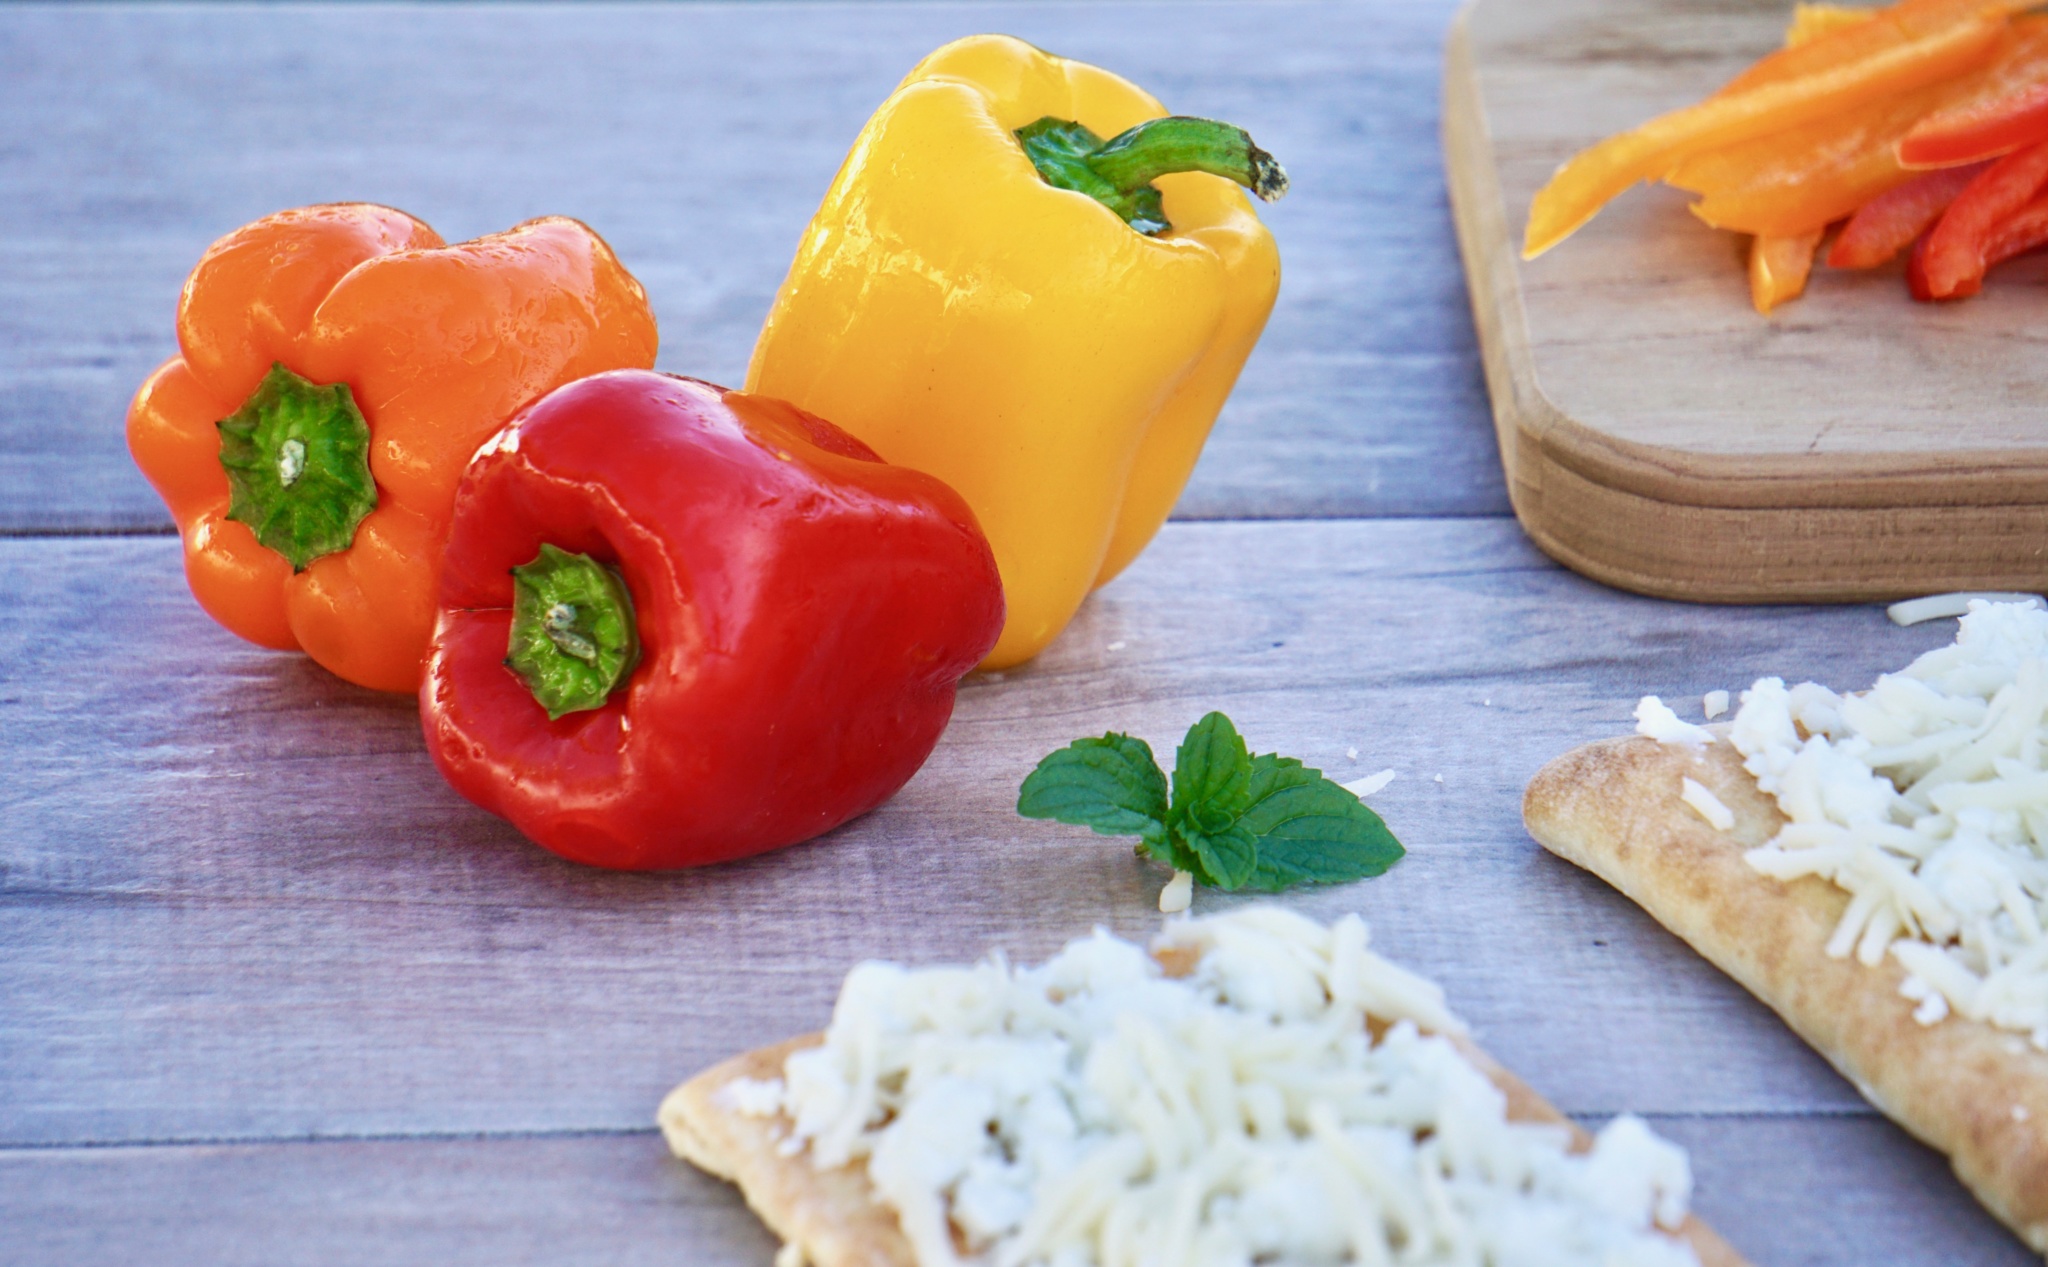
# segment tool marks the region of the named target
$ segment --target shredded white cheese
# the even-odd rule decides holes
[[[1973,601],[2008,603],[2016,602],[2036,607],[2044,606],[2042,596],[2019,593],[1987,592],[1958,592],[1927,596],[1893,603],[1887,609],[1887,615],[1896,625],[1907,626],[1935,619],[1962,616]]]
[[[1656,695],[1645,695],[1639,702],[1634,714],[1638,722],[1637,732],[1663,744],[1699,747],[1713,743],[1713,732],[1683,721]]]
[[[1684,1220],[1691,1182],[1685,1154],[1627,1115],[1603,1128],[1589,1153],[1572,1155],[1564,1128],[1505,1121],[1505,1097],[1443,1036],[1461,1030],[1436,987],[1371,953],[1365,923],[1349,915],[1328,928],[1274,906],[1253,906],[1211,918],[1170,920],[1152,953],[1098,931],[1038,968],[1014,969],[998,957],[973,967],[920,969],[865,963],[848,976],[823,1045],[787,1060],[785,1106],[813,1163],[828,1169],[861,1158],[879,1198],[895,1210],[919,1267],[1238,1267],[1254,1264],[1493,1264],[1499,1267],[1678,1267],[1698,1261],[1684,1243],[1658,1232]],[[1160,961],[1193,968],[1183,979],[1168,978]]]
[[[1726,831],[1733,827],[1735,819],[1731,810],[1709,789],[1691,777],[1682,777],[1681,799],[1717,830]]]
[[[1158,900],[1158,908],[1162,913],[1174,914],[1186,911],[1192,903],[1193,877],[1190,872],[1176,871],[1170,881],[1163,887]]]
[[[1810,682],[1789,688],[1778,678],[1762,679],[1744,693],[1729,735],[1747,768],[1789,821],[1769,844],[1746,855],[1757,870],[1784,879],[1817,874],[1852,895],[1827,952],[1875,965],[1889,952],[1908,972],[1901,988],[1922,1024],[1936,1024],[1952,1012],[2029,1035],[2035,1046],[2048,1049],[2048,779],[2042,752],[2048,736],[2048,613],[2035,605],[1971,601],[1953,645],[1929,652],[1859,695],[1842,696]]]
[[[1708,720],[1716,719],[1727,712],[1731,703],[1730,691],[1717,689],[1706,692],[1703,698],[1703,715]]]
[[[1353,781],[1342,784],[1344,788],[1362,800],[1384,789],[1398,776],[1394,769],[1389,768]]]

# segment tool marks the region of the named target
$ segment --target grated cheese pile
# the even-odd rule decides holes
[[[1849,892],[1852,900],[1828,944],[1828,953],[1876,965],[1889,952],[1909,973],[1901,988],[1922,1024],[1935,1024],[1952,1012],[2030,1035],[2034,1045],[2048,1050],[2048,782],[2043,760],[2044,712],[2048,712],[2048,613],[2030,605],[1972,601],[1953,645],[1928,652],[1901,672],[1885,675],[1865,694],[1844,697],[1810,682],[1788,688],[1777,678],[1762,679],[1744,694],[1729,735],[1751,773],[1790,821],[1769,844],[1746,855],[1753,866],[1774,877],[1822,876]]]
[[[895,1209],[920,1267],[1249,1267],[1253,1264],[1495,1264],[1501,1267],[1676,1267],[1697,1262],[1689,1247],[1653,1230],[1682,1223],[1691,1184],[1685,1154],[1629,1115],[1613,1120],[1587,1155],[1570,1155],[1563,1127],[1506,1123],[1503,1095],[1440,1034],[1460,1031],[1436,986],[1370,953],[1365,923],[1350,915],[1329,928],[1276,907],[1253,907],[1210,918],[1170,921],[1155,948],[1168,962],[1198,961],[1189,977],[1170,979],[1146,950],[1098,931],[1038,968],[1014,969],[998,958],[970,968],[914,969],[868,962],[848,975],[823,1046],[790,1057],[780,1105],[796,1122],[789,1146],[827,1169],[863,1157],[877,1195]],[[1365,1015],[1391,1022],[1373,1042]]]

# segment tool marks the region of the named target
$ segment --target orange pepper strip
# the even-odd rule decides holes
[[[1866,103],[1833,117],[1767,136],[1701,153],[1682,161],[1664,177],[1667,184],[1702,195],[1690,208],[1702,221],[1717,228],[1762,235],[1789,236],[1807,233],[1850,215],[1867,202],[1914,178],[1894,158],[1893,145],[1925,114],[1953,97],[1951,84],[1937,84],[1899,95]]]
[[[1907,92],[1965,72],[1992,56],[2008,21],[2003,16],[1972,19],[1844,65],[1718,97],[1659,117],[1632,131],[1608,138],[1567,162],[1533,200],[1523,253],[1525,260],[1540,255],[1589,220],[1605,203],[1639,181],[1660,178],[1689,155],[1793,128],[1886,96]],[[1819,48],[1863,30],[1853,27],[1787,52]]]
[[[238,230],[209,248],[184,288],[177,325],[181,351],[145,381],[130,409],[127,439],[139,467],[164,498],[183,537],[188,580],[202,608],[230,630],[263,646],[303,649],[320,664],[352,682],[382,690],[414,691],[435,612],[433,597],[455,487],[475,449],[521,406],[563,383],[601,370],[650,367],[656,351],[656,326],[642,289],[595,234],[572,219],[549,218],[448,248],[430,228],[402,212],[361,204],[338,204],[278,213]],[[369,429],[368,464],[378,499],[345,548],[314,558],[300,571],[233,519],[218,424],[250,397],[275,362],[317,384],[346,384]]]
[[[1735,95],[1765,84],[1784,82],[1850,64],[1910,44],[1963,23],[1987,17],[2009,15],[2034,7],[2040,0],[1904,0],[1885,9],[1863,11],[1864,22],[1839,19],[1832,30],[1817,30],[1830,19],[1804,19],[1810,32],[1802,38],[1802,14],[1796,13],[1784,48],[1763,57],[1718,90],[1715,97]]]
[[[1875,10],[1821,3],[1800,3],[1795,5],[1794,16],[1787,30],[1784,43],[1789,48],[1809,43],[1842,30],[1872,21],[1877,15]]]
[[[1822,236],[1821,230],[1793,236],[1758,235],[1752,241],[1749,259],[1749,278],[1753,305],[1759,314],[1767,314],[1777,305],[1797,297],[1803,292],[1811,272],[1815,253]]]
[[[1800,233],[1848,216],[1866,203],[1911,180],[1913,172],[1896,159],[1895,148],[1929,114],[1945,111],[1958,103],[1980,100],[2023,77],[2048,74],[2048,21],[2022,19],[2013,23],[1993,60],[1975,72],[1909,93],[1869,103],[1836,117],[1737,145],[1712,150],[1682,162],[1665,178],[1667,183],[1705,195],[1691,209],[1710,225],[1748,233],[1786,235]]]

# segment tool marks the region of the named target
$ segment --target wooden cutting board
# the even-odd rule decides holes
[[[1780,42],[1791,3],[1696,0],[1475,0],[1458,18],[1447,43],[1443,129],[1448,181],[1512,502],[1523,527],[1548,554],[1586,575],[1639,593],[1709,602],[1863,601],[1952,589],[2048,588],[2048,259],[2033,257],[2001,267],[1978,298],[1938,306],[1910,301],[1898,265],[1861,274],[1817,268],[1806,295],[1765,319],[1750,308],[1744,267],[1748,238],[1710,229],[1687,212],[1687,195],[1660,186],[1634,189],[1546,256],[1524,264],[1518,254],[1530,198],[1560,162],[1585,145],[1703,96]]]

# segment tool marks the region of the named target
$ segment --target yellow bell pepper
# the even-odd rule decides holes
[[[1089,591],[1113,578],[1153,537],[1177,498],[1276,298],[1280,273],[1276,246],[1234,181],[1269,199],[1285,190],[1285,173],[1240,130],[1202,120],[1168,119],[1156,99],[1117,76],[1001,36],[974,36],[943,47],[916,66],[866,125],[811,222],[753,353],[746,390],[788,400],[854,433],[887,460],[938,476],[966,497],[990,542],[1005,586],[1008,622],[984,668],[1006,667],[1034,656],[1066,625]]]

